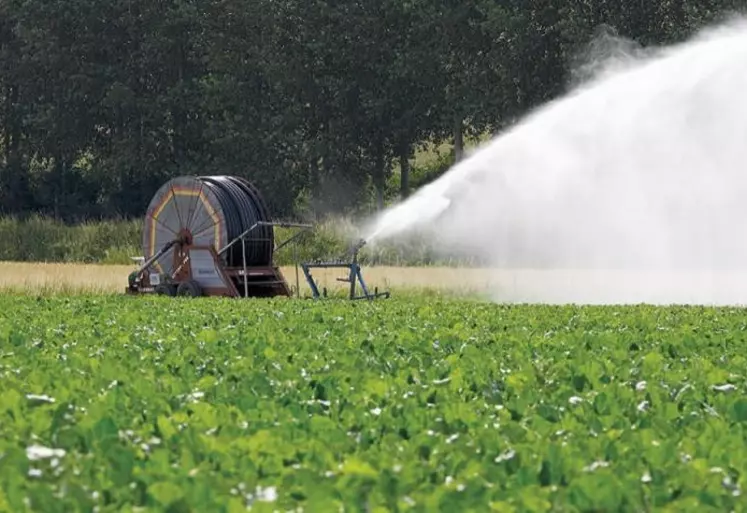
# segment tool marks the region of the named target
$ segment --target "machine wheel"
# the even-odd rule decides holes
[[[192,280],[188,280],[179,284],[177,290],[177,296],[193,297],[197,297],[202,296],[202,289],[196,281]]]
[[[227,267],[241,267],[246,257],[246,265],[265,267],[272,266],[274,246],[274,232],[271,226],[258,226],[258,222],[270,222],[272,218],[260,193],[247,181],[233,176],[218,175],[199,177],[185,176],[174,178],[160,187],[149,204],[142,236],[143,256],[147,260],[176,239],[179,243],[161,255],[152,265],[155,270],[166,275],[173,275],[175,270],[174,253],[181,246],[210,246],[219,251],[242,234],[254,227],[253,231],[247,234],[243,244],[237,243],[220,256]]]
[[[176,295],[177,290],[175,286],[170,284],[160,284],[155,287],[155,293],[158,295],[164,295],[172,297]]]

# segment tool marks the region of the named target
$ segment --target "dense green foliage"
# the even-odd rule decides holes
[[[142,507],[175,512],[254,511],[340,511],[446,511],[485,510],[488,505],[497,511],[733,511],[745,508],[741,487],[747,469],[744,343],[747,314],[741,309],[622,307],[512,307],[443,300],[386,300],[374,303],[135,298],[62,298],[2,297],[0,320],[0,509],[14,511],[137,511]]]
[[[66,225],[48,218],[35,217],[21,221],[10,218],[0,219],[0,240],[4,241],[0,249],[0,261],[32,262],[100,263],[111,264],[132,264],[131,257],[142,255],[142,221],[113,221],[91,222],[72,225]]]
[[[206,0],[201,2],[134,0],[1,0],[0,5],[0,207],[3,214],[43,213],[66,219],[140,216],[158,186],[171,176],[189,174],[235,174],[249,177],[266,193],[276,214],[339,211],[355,205],[364,208],[381,204],[396,182],[405,196],[413,184],[409,178],[410,158],[422,142],[452,138],[459,154],[464,133],[484,134],[499,130],[531,108],[562,93],[577,76],[574,72],[599,26],[606,25],[644,45],[675,42],[745,2],[738,0],[654,0],[636,3],[571,0],[563,3],[419,0],[357,0],[339,3],[326,0]],[[402,178],[390,179],[398,168]]]
[[[0,240],[5,242],[0,248],[0,261],[117,264],[132,264],[132,257],[142,256],[142,220],[125,221],[121,220],[95,221],[72,225],[46,218],[35,217],[23,220],[0,218]],[[298,239],[277,252],[274,260],[277,265],[291,265],[302,261],[325,260],[343,258],[348,252],[352,243],[360,238],[360,233],[352,222],[338,217],[316,225],[313,232]],[[365,265],[424,266],[430,265],[463,266],[479,265],[480,261],[467,255],[450,255],[423,236],[400,240],[383,242],[374,246],[366,246],[359,256],[359,261]],[[296,234],[294,230],[277,228],[275,243],[279,244]]]

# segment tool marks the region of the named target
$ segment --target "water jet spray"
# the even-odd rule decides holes
[[[747,293],[747,239],[741,236],[743,222],[747,219],[747,101],[744,96],[747,85],[747,21],[743,19],[702,32],[688,42],[644,54],[621,67],[599,75],[564,96],[533,111],[512,128],[496,137],[404,202],[384,212],[368,227],[366,239],[380,241],[417,232],[433,237],[444,252],[462,251],[490,264],[488,272],[507,276],[492,292],[493,299],[511,301],[593,303],[647,302],[658,303],[746,303]]]

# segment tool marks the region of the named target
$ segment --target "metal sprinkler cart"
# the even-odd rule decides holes
[[[373,293],[370,293],[362,275],[361,268],[358,262],[358,254],[362,247],[367,243],[362,238],[358,243],[353,246],[350,251],[351,256],[350,260],[323,261],[310,263],[302,263],[301,266],[311,290],[314,299],[318,299],[321,295],[318,287],[311,273],[311,268],[342,268],[348,270],[348,276],[344,278],[338,278],[337,281],[349,283],[349,300],[374,299],[381,297],[390,298],[390,291],[380,293],[376,287]],[[356,285],[359,283],[363,294],[356,297]],[[326,289],[323,289],[323,295],[327,296]]]
[[[129,276],[126,293],[135,295],[152,293],[170,296],[190,296],[261,297],[292,296],[291,288],[274,260],[274,255],[313,229],[311,224],[271,221],[268,208],[258,190],[246,180],[231,176],[211,176],[207,177],[181,177],[170,180],[159,189],[149,205],[145,221],[142,264]],[[361,244],[355,247],[350,261],[300,263],[314,299],[320,298],[319,289],[310,272],[313,267],[343,267],[349,269],[349,276],[339,281],[351,281],[350,299],[373,299],[384,296],[389,298],[389,293],[368,292],[357,259]],[[299,229],[297,233],[279,244],[275,244],[275,228]],[[298,259],[294,258],[296,265],[296,295],[300,297]],[[364,296],[355,296],[356,280],[360,282]]]

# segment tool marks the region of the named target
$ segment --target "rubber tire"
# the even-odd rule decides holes
[[[160,284],[155,287],[155,293],[158,295],[164,295],[172,297],[176,296],[177,288],[170,284]]]
[[[179,284],[176,292],[177,296],[184,297],[199,297],[203,295],[202,287],[196,281],[192,280],[188,280]]]

